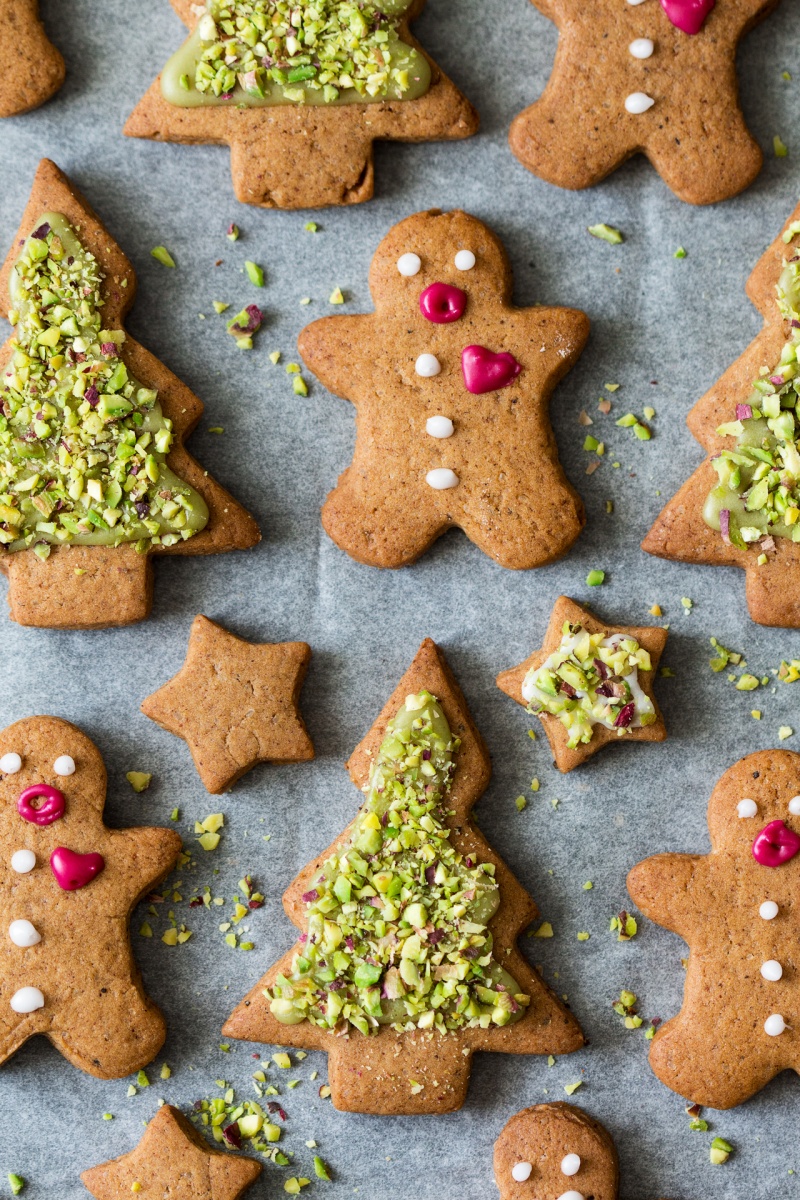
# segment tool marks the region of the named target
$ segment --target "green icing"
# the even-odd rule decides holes
[[[530,1000],[493,957],[489,923],[501,902],[492,863],[475,864],[452,846],[446,803],[460,741],[453,737],[439,702],[428,691],[409,696],[389,726],[371,772],[366,798],[349,839],[323,865],[304,897],[308,905],[308,928],[288,976],[280,976],[266,994],[272,1014],[285,1025],[306,1021],[342,1033],[351,1025],[366,1035],[384,1023],[400,1032],[417,1028],[442,1032],[470,1027],[502,1026],[521,1018]]]
[[[777,288],[777,300],[781,314],[788,325],[789,335],[783,347],[778,365],[773,369],[764,367],[745,406],[737,406],[737,419],[718,427],[717,434],[735,439],[734,448],[724,450],[711,461],[720,481],[708,496],[703,509],[703,518],[710,527],[722,532],[724,540],[742,549],[766,535],[800,541],[800,380],[798,376],[798,349],[800,345],[800,259],[794,256],[785,263]],[[800,221],[791,227],[783,237],[788,246],[800,232]]]
[[[57,213],[44,213],[25,242],[10,276],[11,321],[16,327],[15,349],[0,379],[0,546],[12,551],[30,548],[45,559],[52,544],[111,545],[134,541],[143,552],[151,545],[173,545],[201,530],[208,522],[208,510],[201,495],[171,472],[165,461],[173,442],[172,423],[163,416],[156,391],[143,386],[129,374],[119,354],[125,333],[102,328],[101,272],[94,256],[84,248],[66,218]]]
[[[400,38],[397,27],[411,0],[295,0],[208,0],[207,9],[191,36],[165,66],[161,78],[162,95],[175,106],[188,107],[228,103],[245,106],[293,104],[327,105],[416,99],[430,88],[430,67],[424,56]]]

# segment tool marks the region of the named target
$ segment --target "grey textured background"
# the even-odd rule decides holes
[[[125,118],[183,35],[167,0],[43,0],[42,12],[69,65],[64,91],[40,111],[0,125],[0,240],[5,248],[15,232],[38,160],[51,155],[83,190],[132,260],[140,277],[131,327],[208,405],[190,448],[258,516],[265,538],[256,552],[207,559],[170,559],[159,563],[153,619],[136,629],[100,633],[47,633],[0,623],[1,721],[54,712],[77,722],[100,744],[110,772],[109,824],[164,823],[180,805],[190,842],[194,819],[222,808],[225,837],[181,888],[186,901],[195,880],[229,899],[243,870],[255,874],[269,898],[249,923],[256,949],[249,954],[228,950],[216,926],[222,911],[175,909],[194,936],[185,947],[134,938],[134,949],[170,1029],[163,1055],[173,1078],[126,1099],[128,1081],[100,1082],[73,1069],[42,1039],[29,1043],[1,1072],[0,1196],[6,1171],[20,1171],[31,1198],[83,1196],[80,1169],[131,1149],[160,1096],[181,1105],[215,1092],[222,1076],[247,1095],[253,1046],[219,1052],[219,1026],[235,1002],[293,939],[279,897],[296,871],[351,820],[359,798],[341,767],[426,634],[443,644],[495,759],[493,780],[475,816],[488,837],[538,901],[557,934],[550,942],[523,940],[526,952],[568,998],[592,1042],[548,1069],[546,1059],[478,1055],[467,1105],[458,1115],[429,1119],[379,1120],[336,1113],[307,1078],[325,1056],[314,1054],[289,1075],[304,1081],[285,1098],[285,1148],[297,1152],[291,1172],[269,1166],[250,1195],[282,1197],[285,1174],[311,1167],[305,1139],[316,1137],[336,1182],[313,1185],[308,1194],[452,1200],[467,1195],[493,1196],[491,1144],[508,1117],[528,1103],[565,1098],[563,1085],[584,1079],[575,1098],[616,1136],[625,1199],[744,1200],[795,1194],[797,1081],[787,1074],[738,1111],[706,1115],[737,1147],[735,1158],[715,1169],[707,1161],[711,1134],[690,1133],[682,1102],[650,1074],[642,1032],[627,1032],[609,1006],[623,986],[636,990],[646,1016],[675,1014],[683,982],[679,939],[646,922],[631,944],[619,944],[607,930],[609,916],[626,903],[625,870],[656,850],[707,850],[706,801],[715,779],[741,754],[776,744],[779,724],[797,725],[787,746],[800,748],[799,690],[741,694],[707,668],[709,635],[745,652],[758,673],[800,652],[800,634],[754,627],[736,570],[694,569],[647,558],[637,546],[662,504],[701,459],[684,414],[759,329],[742,289],[751,268],[800,196],[799,82],[780,73],[797,62],[797,0],[789,0],[748,39],[739,55],[744,107],[768,160],[761,178],[746,194],[726,204],[696,211],[676,201],[643,159],[584,194],[565,194],[528,175],[507,151],[510,119],[537,95],[548,77],[556,40],[554,28],[526,0],[431,0],[417,34],[482,112],[482,131],[472,142],[377,148],[377,199],[357,208],[312,214],[251,211],[233,200],[226,149],[127,141],[119,134]],[[296,334],[340,285],[349,297],[346,312],[369,310],[366,276],[373,249],[394,221],[423,208],[464,206],[504,237],[514,266],[518,304],[562,303],[586,309],[594,322],[591,343],[553,400],[553,420],[566,469],[587,502],[588,524],[578,544],[563,562],[529,574],[504,572],[455,532],[412,569],[387,574],[351,562],[324,537],[317,508],[351,455],[354,411],[313,383],[308,400],[294,397],[282,367],[271,367],[268,351],[293,359]],[[492,683],[497,672],[539,646],[553,600],[562,591],[620,622],[648,621],[648,607],[657,600],[672,628],[665,661],[676,672],[657,684],[671,739],[665,746],[628,746],[604,754],[563,779],[552,769],[545,742],[526,737],[529,720]],[[311,766],[256,769],[221,802],[204,794],[184,743],[159,730],[138,712],[138,701],[179,669],[192,617],[201,611],[254,641],[306,638],[314,654],[302,702],[319,757]],[[614,398],[614,415],[651,404],[657,409],[653,442],[637,444],[611,417],[595,422],[612,448],[599,470],[588,478],[581,409],[594,412],[606,380],[623,385]],[[241,354],[210,305],[259,301],[269,314],[253,354]],[[586,225],[607,220],[625,231],[626,244],[613,248],[589,238]],[[266,266],[267,286],[256,294],[241,272],[246,257]],[[130,769],[153,771],[154,786],[134,797],[123,776]],[[513,804],[535,773],[543,783],[523,815]],[[150,258],[151,246],[164,243],[176,256],[173,273]],[[588,591],[587,570],[603,566],[604,588]],[[773,134],[780,133],[791,149],[787,160],[771,152]],[[224,239],[234,219],[243,229],[235,246]],[[315,237],[302,230],[313,214],[322,229]]]

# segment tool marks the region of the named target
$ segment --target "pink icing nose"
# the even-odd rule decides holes
[[[421,293],[419,302],[422,315],[428,320],[434,323],[449,323],[457,320],[462,317],[466,307],[467,297],[466,293],[457,287],[439,282],[434,282]]]
[[[695,35],[700,32],[706,19],[715,5],[715,0],[660,0],[662,7],[671,23],[677,28],[690,35]]]
[[[65,810],[65,799],[63,793],[54,787],[41,783],[32,785],[24,790],[20,795],[17,802],[17,807],[19,815],[28,822],[41,826],[49,825],[62,817]],[[35,807],[32,802],[40,798],[43,802]]]
[[[64,847],[58,847],[51,853],[50,866],[57,883],[64,890],[77,890],[87,885],[104,870],[105,863],[104,858],[98,853],[81,854]]]
[[[480,345],[471,345],[462,350],[462,371],[466,387],[472,394],[482,394],[508,385],[521,373],[522,367],[509,352],[495,353]]]
[[[753,844],[752,851],[754,858],[762,865],[773,868],[780,866],[788,862],[800,852],[800,836],[793,830],[787,827],[782,820],[775,820],[767,825],[757,836]]]

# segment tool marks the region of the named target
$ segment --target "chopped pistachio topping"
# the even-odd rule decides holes
[[[145,387],[130,375],[120,355],[124,332],[102,328],[102,274],[94,256],[82,245],[64,216],[47,212],[25,242],[11,275],[12,323],[16,325],[15,347],[0,379],[0,546],[15,551],[30,547],[45,559],[52,544],[116,545],[125,542],[169,546],[191,537],[206,525],[209,513],[201,496],[166,467],[173,441],[172,422],[163,416],[156,391]]]
[[[399,1033],[417,1028],[444,1032],[469,1027],[503,1026],[520,1018],[531,1000],[493,957],[493,938],[488,926],[500,902],[493,864],[466,858],[452,844],[446,804],[461,741],[453,737],[439,702],[424,690],[408,697],[389,727],[372,769],[365,800],[348,841],[323,865],[304,898],[308,906],[308,926],[288,977],[280,975],[266,993],[273,1015],[286,1025],[306,1021],[342,1033],[352,1026],[365,1035],[388,1023]]]
[[[588,227],[588,232],[594,237],[613,245],[620,244],[624,241],[624,237],[620,230],[605,223],[601,223]]]
[[[594,724],[601,724],[623,735],[626,731],[652,724],[656,719],[654,705],[638,683],[638,670],[651,670],[650,654],[634,639],[621,634],[589,633],[579,624],[564,623],[561,644],[540,667],[530,669],[523,682],[522,694],[528,705],[528,711],[537,714],[547,713],[558,717],[569,733],[569,749],[591,741]]]

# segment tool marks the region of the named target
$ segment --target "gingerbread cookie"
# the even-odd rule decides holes
[[[424,8],[425,0],[303,0],[291,5],[281,0],[207,0],[205,7],[190,0],[170,0],[192,33],[130,116],[124,130],[128,136],[174,142],[229,144],[235,194],[240,201],[265,207],[287,209],[360,203],[371,198],[374,188],[373,143],[377,140],[419,142],[468,138],[478,130],[478,117],[471,105],[410,34],[408,25]]]
[[[259,762],[283,763],[309,761],[315,754],[299,710],[299,697],[312,649],[304,642],[253,644],[237,637],[200,614],[193,622],[185,664],[174,678],[142,702],[141,710],[152,720],[187,742],[198,772],[209,793],[223,792]]]
[[[0,351],[0,569],[8,575],[11,618],[26,626],[80,629],[129,624],[148,616],[152,601],[152,553],[212,553],[255,545],[260,536],[254,520],[187,452],[182,444],[202,416],[203,404],[164,366],[124,331],[122,321],[133,303],[137,281],[132,266],[70,181],[51,161],[41,161],[17,238],[0,274],[0,301],[17,333]]]
[[[800,628],[800,452],[800,380],[795,381],[796,359],[800,338],[800,206],[757,265],[747,283],[747,294],[764,318],[765,328],[691,411],[686,423],[709,456],[664,508],[641,546],[647,553],[678,561],[740,567],[745,571],[747,603],[752,619],[764,625]]]
[[[374,314],[323,318],[303,329],[298,344],[302,357],[326,387],[357,406],[356,442],[353,460],[322,508],[322,524],[335,543],[360,562],[383,567],[399,567],[415,561],[443,533],[456,526],[502,566],[519,569],[541,566],[566,553],[584,524],[583,504],[564,476],[548,414],[550,393],[578,358],[588,336],[589,319],[577,310],[541,306],[521,309],[511,306],[512,275],[502,244],[486,226],[466,213],[433,210],[412,216],[394,227],[377,248],[370,272],[370,288],[377,308]]]
[[[495,1180],[502,1200],[617,1200],[619,1178],[617,1154],[612,1138],[601,1124],[574,1106],[564,1103],[539,1104],[521,1111],[508,1121],[495,1144],[494,1161]]]
[[[59,90],[65,79],[65,65],[62,55],[48,39],[39,14],[39,0],[4,0],[0,5],[0,118],[27,112],[40,106]]]
[[[127,925],[133,907],[174,868],[182,846],[177,833],[161,828],[108,829],[102,822],[107,776],[99,750],[78,728],[58,718],[42,716],[19,721],[0,732],[0,844],[0,874],[3,884],[3,926],[8,932],[0,953],[0,1062],[4,1061],[31,1037],[43,1033],[72,1064],[99,1078],[118,1078],[144,1067],[160,1049],[166,1036],[163,1017],[146,995],[132,956]]]
[[[340,1110],[381,1114],[443,1113],[458,1109],[466,1099],[472,1055],[477,1049],[520,1054],[564,1054],[585,1044],[577,1022],[515,948],[517,935],[538,913],[533,901],[469,820],[470,810],[489,782],[489,755],[440,649],[428,638],[348,765],[352,781],[367,794],[356,821],[296,879],[283,897],[286,913],[301,932],[298,942],[251,991],[225,1024],[224,1036],[328,1051],[333,1104]]]
[[[562,773],[572,770],[608,744],[631,741],[663,741],[667,736],[664,721],[653,694],[653,682],[668,634],[662,627],[627,627],[607,625],[569,598],[561,595],[554,605],[543,646],[515,668],[502,672],[495,681],[500,689],[540,718],[554,757],[554,764]]]
[[[146,1200],[237,1200],[261,1173],[262,1165],[253,1158],[232,1155],[209,1145],[175,1107],[164,1104],[150,1121],[137,1147],[129,1153],[83,1172],[81,1178],[89,1192],[98,1200],[128,1200],[136,1192]]]
[[[800,755],[784,751],[762,751],[745,757],[723,775],[711,795],[708,818],[712,849],[709,855],[659,854],[640,863],[628,875],[628,889],[635,903],[652,920],[680,935],[690,946],[683,1005],[678,1016],[659,1029],[652,1044],[650,1063],[661,1082],[695,1103],[725,1110],[745,1101],[786,1068],[800,1072],[800,1034],[797,1030],[798,984],[796,964],[800,903]]]
[[[761,170],[763,154],[746,126],[739,104],[735,57],[742,36],[776,8],[777,0],[630,0],[532,0],[538,9],[557,24],[560,36],[553,73],[541,98],[513,120],[509,138],[512,152],[527,169],[551,183],[573,190],[595,185],[635,153],[644,153],[673,192],[691,204],[709,204],[730,198],[749,186]]]

